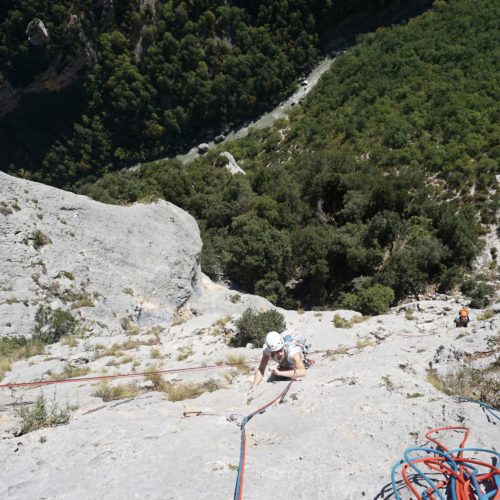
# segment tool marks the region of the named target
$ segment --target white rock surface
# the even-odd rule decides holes
[[[230,173],[234,175],[239,174],[246,175],[246,173],[237,163],[232,154],[226,151],[220,153],[220,156],[225,157],[228,162],[225,166],[225,167]]]
[[[412,320],[406,319],[403,311],[372,318],[347,329],[333,327],[335,313],[345,317],[354,315],[347,311],[305,312],[283,311],[289,330],[302,332],[311,340],[316,362],[302,381],[294,383],[284,404],[274,406],[248,423],[244,499],[278,498],[340,498],[346,500],[364,498],[389,498],[390,468],[407,447],[425,444],[424,433],[431,428],[452,425],[468,425],[472,430],[468,445],[493,449],[500,443],[498,425],[475,403],[460,403],[435,389],[427,380],[427,369],[432,365],[444,374],[458,366],[470,366],[463,354],[488,351],[488,341],[500,330],[500,316],[472,323],[468,329],[456,329],[453,324],[453,314],[446,313],[448,302],[433,302],[434,319],[429,321],[428,312],[415,312]],[[223,376],[231,370],[221,367],[209,370],[171,374],[166,379],[197,383],[213,377],[227,387],[195,399],[173,403],[165,400],[164,395],[152,391],[130,400],[105,403],[91,394],[96,388],[84,383],[16,390],[14,396],[0,391],[0,429],[6,438],[0,441],[0,498],[148,498],[153,499],[230,498],[234,489],[240,444],[240,431],[236,424],[226,419],[232,414],[246,415],[278,395],[285,383],[262,383],[249,400],[246,395],[253,374],[235,376],[230,383]],[[219,313],[204,312],[162,333],[157,347],[165,357],[163,369],[214,365],[229,353],[241,353],[256,366],[261,349],[228,349],[221,336],[214,335],[214,324],[224,316],[238,317],[241,304],[219,299]],[[37,431],[17,438],[4,431],[15,426],[11,405],[17,397],[32,402],[42,391],[47,398],[79,405],[68,425]],[[18,362],[8,380],[32,378],[26,362]],[[145,363],[149,357],[144,348],[126,352]],[[188,345],[194,352],[185,360],[177,361],[174,356]],[[203,415],[185,418],[184,411],[203,411]],[[453,433],[446,440],[458,446],[459,436]],[[122,373],[131,371],[129,364],[116,368]],[[92,362],[93,373],[99,372],[99,360]],[[325,351],[339,349],[339,354],[327,357]],[[44,357],[53,359],[54,345]],[[210,293],[220,294],[217,286]]]
[[[198,383],[213,379],[223,388],[190,400],[170,402],[140,376],[114,380],[111,385],[135,383],[145,392],[134,398],[105,402],[94,395],[98,383],[82,382],[10,390],[0,387],[0,498],[101,499],[217,499],[232,497],[240,451],[240,428],[227,417],[247,415],[277,396],[286,384],[263,382],[251,395],[247,395],[253,375],[222,366],[239,354],[255,369],[262,349],[228,347],[227,340],[234,331],[234,321],[249,307],[263,311],[273,306],[264,299],[229,290],[196,273],[200,242],[192,219],[166,202],[150,206],[106,207],[86,199],[1,175],[2,200],[21,209],[0,217],[2,262],[11,259],[1,273],[3,301],[19,296],[23,312],[34,312],[36,299],[46,299],[47,289],[33,285],[32,273],[37,269],[43,286],[57,279],[62,290],[83,280],[87,292],[99,291],[107,300],[96,299],[94,308],[86,308],[81,314],[102,314],[110,324],[82,335],[72,345],[62,342],[47,347],[44,354],[14,364],[0,384],[33,380],[47,380],[70,366],[89,369],[87,376],[139,373],[143,371],[201,368],[195,371],[173,372],[163,377],[173,383]],[[499,424],[474,403],[460,403],[436,389],[427,379],[430,366],[443,375],[463,367],[485,368],[499,358],[500,304],[491,307],[491,317],[476,309],[468,328],[454,328],[459,301],[442,295],[441,299],[410,303],[347,328],[334,327],[335,314],[349,321],[360,314],[350,311],[295,312],[282,310],[289,331],[303,333],[311,343],[315,364],[304,379],[293,383],[284,403],[254,417],[247,426],[247,456],[244,481],[244,499],[330,499],[334,500],[391,499],[390,469],[408,447],[425,444],[424,433],[431,428],[464,424],[472,429],[467,445],[499,450]],[[20,423],[14,412],[15,401],[34,402],[42,393],[47,400],[74,406],[69,424],[15,437]],[[137,328],[124,333],[117,325],[120,315],[131,315],[140,298],[155,304],[154,326],[134,322]],[[53,241],[37,250],[21,241],[38,228]],[[31,324],[18,313],[10,313],[14,330],[29,330]],[[166,285],[175,265],[180,276],[171,290]],[[169,316],[181,304],[174,321],[157,324],[158,317]],[[458,447],[461,436],[447,434],[446,443]],[[62,270],[76,274],[76,279],[54,277]],[[2,304],[0,322],[8,308],[16,304]],[[199,416],[185,417],[188,411],[202,412]],[[178,244],[182,233],[190,244]],[[121,292],[129,286],[134,294]],[[498,381],[498,370],[490,375]],[[79,246],[86,252],[79,258]]]
[[[201,250],[201,242],[197,225],[192,217],[177,207],[165,201],[147,205],[139,204],[128,207],[106,205],[87,198],[36,183],[14,178],[0,172],[0,201],[4,210],[0,215],[0,335],[30,335],[36,310],[42,304],[71,309],[75,317],[82,316],[91,330],[113,334],[122,332],[124,322],[135,322],[142,326],[169,324],[177,310],[193,295],[199,279],[199,261]],[[35,248],[33,237],[37,233],[50,239],[50,243]]]

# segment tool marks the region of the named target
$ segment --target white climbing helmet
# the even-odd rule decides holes
[[[272,331],[267,334],[266,339],[266,344],[268,348],[271,352],[275,352],[278,351],[283,348],[284,344],[283,338],[282,337],[279,333],[275,331]]]

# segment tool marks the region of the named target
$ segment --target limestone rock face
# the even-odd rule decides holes
[[[35,313],[40,306],[68,310],[90,331],[113,335],[135,326],[168,325],[176,311],[194,294],[199,278],[199,261],[202,245],[197,224],[191,216],[177,207],[165,201],[146,205],[138,204],[127,207],[106,205],[84,197],[36,183],[15,178],[0,172],[0,335],[29,335],[33,328]]]
[[[49,34],[42,20],[35,18],[30,21],[26,30],[26,34],[30,43],[35,46],[43,46],[48,42],[49,38]]]
[[[225,167],[232,175],[239,174],[246,175],[246,173],[237,163],[235,159],[232,154],[226,151],[220,153],[220,156],[224,157],[228,162],[225,166]]]

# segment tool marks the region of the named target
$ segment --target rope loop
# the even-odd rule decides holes
[[[396,480],[396,473],[401,466],[401,475],[406,486],[417,500],[435,500],[434,494],[441,500],[500,500],[500,470],[497,466],[500,460],[500,454],[492,450],[480,448],[464,448],[470,433],[470,428],[461,426],[448,426],[429,430],[424,436],[437,447],[414,447],[407,449],[404,453],[404,458],[393,465],[391,472],[391,481],[395,500],[401,500]],[[461,431],[464,435],[458,448],[450,450],[433,436],[446,431]],[[485,460],[480,460],[475,456],[468,458],[464,457],[466,453],[479,453],[492,455],[489,462]],[[409,477],[409,468],[415,473]],[[419,492],[416,486],[420,486],[423,490]]]

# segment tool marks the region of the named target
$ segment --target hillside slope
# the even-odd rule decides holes
[[[314,65],[320,53],[320,38],[342,21],[346,22],[355,13],[351,33],[417,7],[430,4],[429,0],[340,1],[332,2],[273,1],[264,3],[212,0],[204,2],[121,0],[119,5],[112,1],[66,0],[47,2],[14,0],[0,7],[0,53],[3,63],[0,72],[0,168],[17,175],[27,176],[58,186],[73,186],[78,180],[176,152],[192,145],[201,135],[214,137],[231,125],[255,117],[293,91],[299,77]]]
[[[61,337],[44,345],[23,343],[17,338],[0,336],[0,496],[7,498],[147,498],[151,499],[230,498],[234,487],[240,452],[240,430],[236,424],[241,418],[277,397],[286,384],[263,382],[251,395],[248,391],[261,353],[260,346],[230,347],[241,314],[249,308],[262,312],[275,309],[266,299],[236,292],[196,274],[199,239],[193,220],[177,208],[165,203],[116,208],[2,174],[2,220],[4,268],[2,287],[2,322],[10,308],[19,306],[12,296],[29,298],[27,311],[49,299],[88,326],[99,312],[110,325],[96,320],[96,327],[64,331]],[[453,321],[463,297],[440,295],[431,300],[408,303],[385,314],[368,318],[349,310],[307,312],[279,309],[291,334],[304,334],[312,346],[310,356],[316,362],[303,380],[293,382],[285,402],[255,416],[249,423],[244,498],[297,498],[390,499],[390,469],[407,447],[426,444],[425,433],[430,428],[461,425],[472,429],[468,445],[492,449],[498,445],[498,425],[494,417],[475,402],[458,402],[455,394],[499,405],[500,303],[486,310],[472,309],[469,328],[456,328]],[[38,336],[53,330],[35,327],[42,318],[12,314],[13,325],[2,324],[2,332],[24,334],[34,330]],[[74,272],[87,291],[100,290],[93,307],[81,308],[68,285]],[[142,295],[147,298],[157,306],[151,314],[147,308],[123,322],[119,315]],[[451,447],[458,446],[462,436],[452,431],[442,439]],[[131,254],[152,241],[162,248],[157,252]],[[70,238],[76,238],[86,257],[84,268]],[[36,227],[51,241],[29,236]],[[33,265],[41,268],[33,291]],[[120,244],[119,234],[126,234],[127,246]],[[167,274],[177,267],[180,279]],[[65,304],[61,292],[75,301]],[[492,244],[498,245],[498,236],[491,235]],[[16,241],[24,235],[28,242]]]
[[[498,156],[499,112],[498,20],[500,16],[498,2],[478,1],[472,14],[469,0],[455,0],[436,3],[435,8],[404,25],[387,27],[359,38],[357,43],[337,58],[304,101],[288,117],[263,130],[252,130],[246,139],[223,144],[187,166],[174,161],[148,163],[135,170],[105,175],[99,182],[81,187],[81,192],[107,203],[130,203],[142,198],[165,198],[190,212],[199,222],[204,243],[202,269],[213,279],[225,278],[284,307],[351,307],[366,313],[380,312],[409,296],[415,298],[429,291],[449,292],[459,287],[484,306],[491,298],[491,290],[484,286],[489,276],[470,286],[473,276],[471,264],[482,249],[478,238],[498,223],[500,165]],[[231,176],[224,168],[223,152],[229,151],[247,175]],[[494,266],[488,271],[494,278],[499,269]]]

